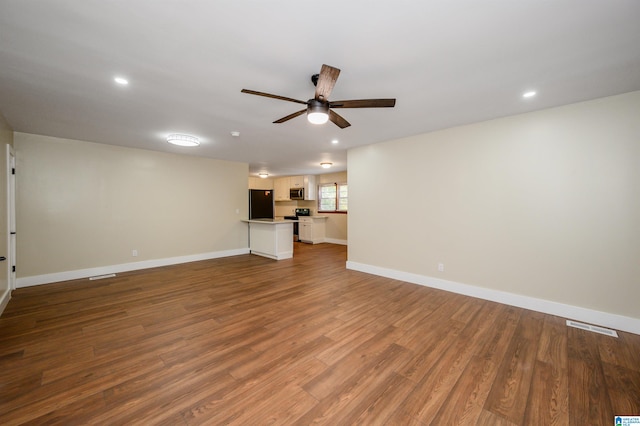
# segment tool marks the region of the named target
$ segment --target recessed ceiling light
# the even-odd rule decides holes
[[[330,142],[332,142],[332,144],[337,144],[340,142],[336,139],[334,139]]]
[[[181,146],[190,147],[199,146],[200,142],[199,138],[190,135],[180,134],[172,134],[167,137],[167,142],[176,145]]]
[[[268,177],[269,176],[268,173],[264,172],[260,172],[259,174],[258,172],[258,176],[263,179]]]
[[[522,97],[525,98],[530,98],[536,96],[536,91],[529,91],[524,93],[523,93]]]
[[[128,80],[122,77],[116,77],[115,76],[114,81],[120,85],[121,85],[125,86],[129,84]]]
[[[320,163],[321,167],[324,168],[329,168],[333,165],[332,164],[331,162],[324,162]]]
[[[240,132],[238,131],[231,131],[230,134],[234,137],[238,137],[240,136]]]

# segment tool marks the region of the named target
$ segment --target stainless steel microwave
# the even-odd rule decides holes
[[[293,200],[304,200],[304,189],[302,188],[291,188],[290,191],[290,199]]]

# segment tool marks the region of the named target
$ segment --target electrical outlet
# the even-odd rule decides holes
[[[443,272],[444,272],[444,264],[442,263],[438,263],[438,271]]]
[[[138,255],[138,250],[134,249],[132,251],[132,255],[133,257],[137,257]]]

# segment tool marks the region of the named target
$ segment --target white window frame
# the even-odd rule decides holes
[[[341,198],[346,198],[347,202],[347,209],[340,209],[340,190],[343,186],[347,188],[347,195],[348,193],[348,183],[326,183],[318,185],[318,213],[348,213],[348,196]],[[336,191],[335,205],[335,209],[329,210],[322,210],[322,188],[325,187],[331,187],[331,186],[335,187]]]

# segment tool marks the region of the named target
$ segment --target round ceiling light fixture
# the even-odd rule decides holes
[[[321,167],[326,169],[331,167],[332,165],[332,163],[330,162],[324,162],[320,163]]]
[[[258,175],[259,177],[264,179],[268,177],[269,176],[268,173],[264,172],[262,172],[258,173]]]
[[[184,134],[170,134],[167,138],[167,142],[175,145],[187,147],[194,147],[200,145],[200,141],[198,137],[193,136]]]

